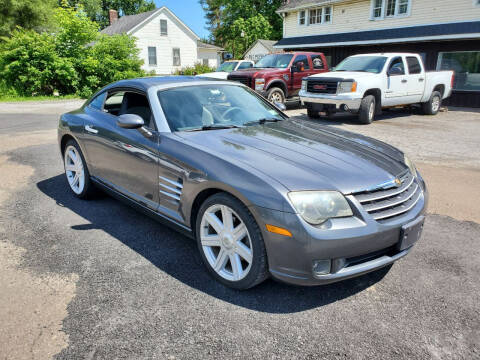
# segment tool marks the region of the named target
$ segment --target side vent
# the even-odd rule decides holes
[[[159,177],[160,183],[159,181],[160,189],[160,194],[167,196],[167,197],[176,201],[179,203],[183,188],[183,179],[179,178],[175,181],[161,176]]]

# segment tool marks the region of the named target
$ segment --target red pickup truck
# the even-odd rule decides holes
[[[303,52],[292,52],[267,55],[257,62],[253,68],[239,70],[232,72],[228,75],[228,80],[238,81],[250,87],[265,97],[272,102],[284,103],[291,100],[298,100],[298,94],[301,88],[302,79],[313,74],[328,72],[329,71],[326,59],[323,53]]]

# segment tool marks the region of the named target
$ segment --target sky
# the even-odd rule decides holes
[[[155,4],[159,7],[164,6],[168,7],[173,13],[196,33],[199,37],[203,38],[209,36],[209,31],[205,29],[206,24],[204,16],[204,11],[200,5],[198,0],[154,0]]]

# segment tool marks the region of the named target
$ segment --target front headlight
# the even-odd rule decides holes
[[[343,195],[336,191],[299,191],[297,192],[290,192],[288,195],[295,208],[305,221],[311,224],[316,225],[321,224],[330,218],[345,217],[354,215],[347,201]]]
[[[263,90],[264,88],[265,83],[265,79],[263,78],[257,78],[259,79],[255,79],[255,90]]]
[[[413,162],[404,154],[404,161],[405,165],[409,168],[410,172],[416,177],[417,175],[417,171],[415,166]]]
[[[338,83],[337,92],[338,93],[347,93],[356,92],[357,88],[357,82],[353,81],[344,81]]]
[[[306,80],[302,80],[301,89],[302,90],[306,91],[307,87],[307,82]]]

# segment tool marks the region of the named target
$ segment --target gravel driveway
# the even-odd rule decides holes
[[[193,242],[106,196],[90,201],[77,200],[69,193],[57,147],[55,126],[59,113],[77,107],[79,102],[0,104],[0,359],[152,359],[234,358],[343,359],[480,359],[480,145],[480,113],[458,108],[431,118],[404,111],[388,112],[370,126],[357,125],[352,117],[344,116],[324,122],[328,126],[337,126],[379,138],[403,149],[415,160],[430,187],[431,202],[423,237],[411,254],[388,269],[337,284],[311,288],[293,287],[270,280],[246,293],[228,289],[209,278]],[[304,110],[289,110],[290,115],[306,121]]]

